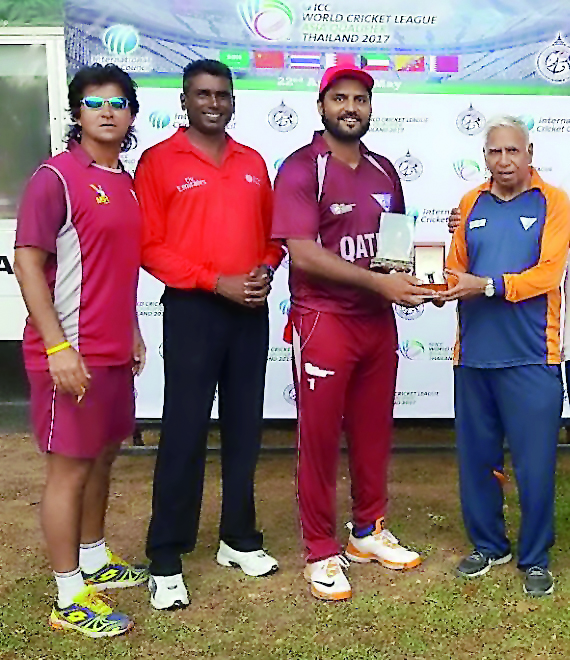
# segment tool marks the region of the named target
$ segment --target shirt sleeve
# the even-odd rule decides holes
[[[262,210],[262,217],[264,229],[264,238],[266,245],[266,249],[262,263],[275,269],[279,266],[284,255],[284,250],[281,242],[277,240],[271,240],[272,232],[273,198],[273,192],[271,184],[264,161],[261,158],[263,167],[261,192],[262,198],[261,202]]]
[[[570,202],[567,195],[560,189],[552,189],[547,195],[546,219],[543,231],[539,261],[536,265],[520,273],[514,274],[503,274],[504,290],[504,298],[511,302],[518,302],[547,293],[559,287],[567,262],[570,237]],[[496,293],[502,295],[500,284]]]
[[[317,198],[317,179],[316,170],[301,166],[293,160],[289,160],[282,165],[275,182],[273,221],[272,236],[277,239],[307,239],[316,240],[319,233],[319,210]]]
[[[459,205],[460,213],[460,224],[454,231],[450,248],[446,261],[446,268],[452,270],[463,272],[468,272],[469,262],[467,250],[466,235],[465,236],[467,220],[477,198],[470,193],[462,198]],[[451,275],[448,279],[448,283],[452,285],[456,283],[456,279]]]
[[[142,219],[142,265],[144,269],[168,286],[181,289],[191,289],[198,288],[211,291],[215,289],[220,274],[199,264],[191,262],[169,248],[165,240],[166,234],[167,211],[164,204],[163,192],[161,188],[159,163],[154,163],[148,155],[143,154],[137,168],[135,175],[135,190],[141,207]]]
[[[56,242],[59,231],[66,222],[67,214],[67,205],[64,186],[58,175],[48,167],[40,167],[31,178],[24,192],[18,212],[15,248],[28,247],[38,248],[52,254],[56,254]]]

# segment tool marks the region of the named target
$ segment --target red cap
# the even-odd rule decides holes
[[[326,70],[321,79],[319,90],[319,94],[321,94],[338,80],[342,78],[351,78],[359,81],[370,91],[374,85],[374,80],[370,74],[354,65],[346,64],[331,67]]]

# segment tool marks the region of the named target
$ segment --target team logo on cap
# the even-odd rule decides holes
[[[97,204],[109,204],[110,200],[109,198],[101,186],[101,185],[90,184],[90,187],[97,193],[96,200]]]
[[[423,174],[423,165],[420,160],[412,156],[408,150],[406,155],[395,161],[395,166],[401,178],[407,181],[413,181],[418,179]]]
[[[280,0],[249,0],[238,5],[238,11],[242,20],[251,33],[262,39],[269,41],[277,41],[286,39],[290,35],[294,20],[294,18],[291,8],[285,3]]]
[[[139,45],[139,35],[137,31],[133,26],[118,24],[106,29],[103,35],[102,40],[105,46],[110,53],[114,55],[127,55],[136,50]]]
[[[274,129],[280,132],[288,132],[294,129],[298,123],[298,116],[296,112],[282,101],[280,105],[270,111],[268,117],[269,125]]]
[[[459,131],[467,135],[473,136],[481,132],[485,126],[486,120],[483,114],[474,108],[471,104],[468,109],[460,113],[457,118],[456,124]]]
[[[567,83],[570,79],[570,47],[562,38],[560,33],[556,40],[549,46],[541,51],[538,56],[536,63],[537,69],[540,75],[551,83],[560,84]]]

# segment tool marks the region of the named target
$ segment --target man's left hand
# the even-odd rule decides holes
[[[484,294],[485,288],[487,284],[487,278],[483,277],[479,277],[469,273],[449,269],[445,271],[447,276],[452,276],[456,283],[454,286],[444,291],[440,292],[439,299],[444,302],[449,301],[466,299],[478,296]]]
[[[132,369],[133,375],[140,375],[144,368],[146,361],[146,347],[138,326],[137,326],[134,333],[133,350],[133,365]]]
[[[272,275],[270,269],[265,265],[260,265],[249,273],[248,279],[246,283],[246,291],[248,296],[247,301],[251,306],[256,306],[264,304],[271,290]]]

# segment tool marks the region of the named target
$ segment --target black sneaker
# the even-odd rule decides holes
[[[485,556],[479,550],[474,550],[470,555],[462,559],[456,570],[458,576],[465,577],[477,577],[483,575],[488,572],[491,566],[503,564],[508,562],[512,559],[512,555],[510,552],[501,557],[495,558]]]
[[[552,594],[554,587],[554,580],[552,574],[545,568],[537,566],[532,566],[526,570],[524,586],[524,592],[529,595],[539,597]]]

